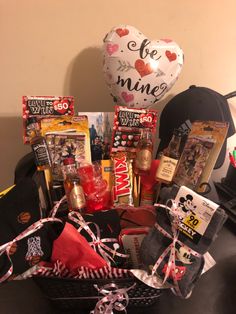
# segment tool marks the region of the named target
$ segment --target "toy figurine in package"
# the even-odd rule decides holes
[[[41,131],[43,136],[45,136],[49,149],[50,154],[52,159],[52,173],[54,180],[62,180],[63,178],[61,169],[62,169],[63,160],[69,157],[73,157],[78,165],[85,161],[91,162],[90,142],[89,135],[88,121],[86,116],[78,116],[74,117],[68,116],[61,117],[42,119],[41,124]]]
[[[221,153],[221,150],[224,143],[225,142],[229,127],[229,122],[209,121],[195,121],[192,125],[191,136],[200,136],[207,139],[214,141],[215,143],[211,151],[203,172],[198,185],[197,192],[204,192],[206,185],[200,185],[203,183],[208,182],[211,176],[213,170],[218,158]]]
[[[74,96],[22,96],[23,106],[23,132],[24,132],[23,136],[24,144],[29,144],[31,136],[31,130],[40,128],[40,122],[42,118],[55,117],[63,116],[68,115],[73,116],[74,112]],[[37,124],[37,127],[34,125]]]
[[[208,121],[195,121],[192,125],[191,131],[189,135],[182,154],[177,172],[174,180],[179,186],[184,185],[199,192],[204,192],[206,186],[201,183],[207,183],[209,180],[225,139],[228,131],[229,124],[228,122]]]
[[[125,151],[128,152],[136,152],[136,148],[138,144],[141,134],[142,129],[149,129],[153,133],[157,132],[156,131],[157,115],[157,111],[153,110],[145,109],[136,109],[132,108],[132,109],[122,106],[116,106],[115,109],[114,124],[112,136],[112,145],[111,152]]]
[[[180,160],[178,169],[173,181],[179,185],[183,185],[187,186],[192,189],[196,188],[210,154],[211,150],[215,144],[213,140],[196,137],[188,137],[185,147]]]

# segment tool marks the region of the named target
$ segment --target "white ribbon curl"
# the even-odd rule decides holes
[[[135,282],[132,286],[131,286],[127,288],[119,288],[116,284],[112,283],[110,284],[104,285],[104,286],[100,288],[96,285],[93,286],[98,290],[99,293],[105,295],[102,299],[98,301],[94,310],[89,313],[92,314],[114,314],[113,310],[119,311],[123,311],[127,314],[126,307],[127,307],[129,302],[128,291],[134,288],[136,284]]]

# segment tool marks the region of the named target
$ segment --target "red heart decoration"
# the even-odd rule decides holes
[[[118,28],[117,30],[116,28],[116,33],[121,37],[125,36],[129,34],[129,30],[127,29]]]
[[[163,41],[167,43],[173,42],[172,41],[172,39],[171,39],[165,38],[167,39],[160,39]]]
[[[176,57],[176,53],[171,53],[171,51],[166,51],[165,54],[168,59],[170,62],[176,60],[177,56]]]
[[[131,101],[133,101],[134,97],[133,94],[129,94],[126,92],[122,92],[121,95],[122,97],[125,101],[127,103]]]
[[[57,100],[56,99],[53,103],[54,110],[58,112],[63,115],[63,114],[67,112],[69,107],[69,102],[66,100],[65,100],[62,102]]]
[[[147,127],[151,127],[153,122],[153,115],[149,113],[148,114],[144,114],[144,113],[140,115],[140,122],[143,126]]]
[[[127,139],[127,135],[125,134],[123,134],[122,137],[123,140],[126,140]]]
[[[144,64],[146,63],[143,60],[139,59],[135,61],[135,69],[137,70],[141,77],[151,74],[153,71],[149,63]]]
[[[118,44],[113,44],[109,43],[108,45],[107,43],[106,49],[108,53],[110,56],[118,50],[119,48]]]

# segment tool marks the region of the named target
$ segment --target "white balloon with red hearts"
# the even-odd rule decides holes
[[[127,107],[144,108],[150,107],[157,103],[174,84],[179,76],[183,65],[184,58],[182,49],[174,41],[169,39],[151,40],[134,27],[129,25],[120,25],[112,29],[106,36],[104,40],[103,51],[103,71],[105,76],[105,80],[110,90],[111,95],[119,105],[126,105]]]

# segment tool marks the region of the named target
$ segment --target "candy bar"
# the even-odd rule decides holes
[[[133,189],[133,173],[132,166],[133,160],[129,158],[127,154],[125,153],[117,153],[112,157],[113,165],[113,199],[114,205],[120,205],[124,204],[129,205],[133,205],[133,199],[132,195]]]
[[[120,241],[125,251],[129,256],[129,259],[127,267],[130,268],[141,268],[142,264],[140,257],[140,250],[141,244],[145,236],[148,234],[149,228],[145,227],[140,227],[136,228],[132,228],[122,229],[121,233],[120,234]]]

